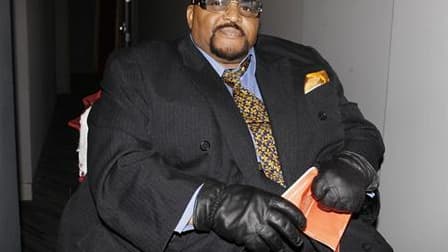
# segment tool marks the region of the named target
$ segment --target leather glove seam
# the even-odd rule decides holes
[[[366,186],[365,191],[368,192],[378,189],[379,185],[379,177],[377,172],[373,166],[361,155],[357,153],[350,151],[343,151],[337,154],[336,158],[344,162],[350,166],[360,171],[363,175],[368,181],[368,185]]]
[[[211,224],[211,226],[210,228],[212,229],[214,225],[214,218],[216,214],[217,210],[221,204],[224,200],[224,198],[221,192],[218,192],[218,199],[212,203],[210,214],[207,217],[207,222]]]

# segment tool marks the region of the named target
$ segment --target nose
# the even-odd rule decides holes
[[[239,2],[238,1],[234,1],[232,0],[227,7],[225,13],[225,18],[230,21],[237,23],[241,21],[241,18]]]

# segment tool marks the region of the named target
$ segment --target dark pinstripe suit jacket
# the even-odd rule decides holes
[[[252,185],[280,195],[284,189],[266,178],[257,168],[256,156],[249,132],[232,99],[219,77],[195,47],[188,36],[174,42],[154,42],[114,53],[109,60],[103,80],[103,96],[94,106],[89,118],[89,174],[86,182],[82,184],[67,205],[61,223],[59,251],[242,251],[242,248],[221,239],[213,233],[203,234],[192,232],[181,235],[173,235],[173,231],[194,191],[206,180],[212,179],[227,183],[236,183]],[[344,96],[339,80],[327,63],[311,48],[267,36],[260,36],[256,45],[257,67],[256,77],[270,116],[286,182],[291,185],[315,161],[328,158],[337,151],[350,150],[363,155],[378,169],[384,150],[380,134],[374,126],[363,118],[356,104],[348,102]],[[384,239],[372,228],[355,219],[349,226],[342,244],[343,251],[361,251],[362,246],[372,246],[374,251],[388,251]],[[304,95],[303,88],[305,74],[323,69],[330,74],[331,83]],[[314,251],[320,245],[307,241],[303,251]]]

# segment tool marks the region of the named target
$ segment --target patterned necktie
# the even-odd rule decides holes
[[[252,134],[255,142],[257,155],[261,159],[260,163],[261,169],[264,173],[266,177],[285,187],[285,183],[282,172],[278,154],[275,143],[268,113],[262,101],[252,94],[246,89],[242,87],[240,79],[247,69],[250,63],[250,56],[240,65],[240,68],[236,70],[228,69],[224,71],[222,78],[226,84],[230,86],[233,90],[233,97],[236,104],[239,109],[241,114]]]

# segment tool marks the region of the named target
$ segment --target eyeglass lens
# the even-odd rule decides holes
[[[207,10],[215,12],[224,11],[225,11],[232,2],[238,3],[239,5],[240,11],[242,15],[249,16],[258,16],[261,11],[261,1],[259,0],[238,0],[240,1],[234,0],[206,0],[205,2],[205,6]]]

